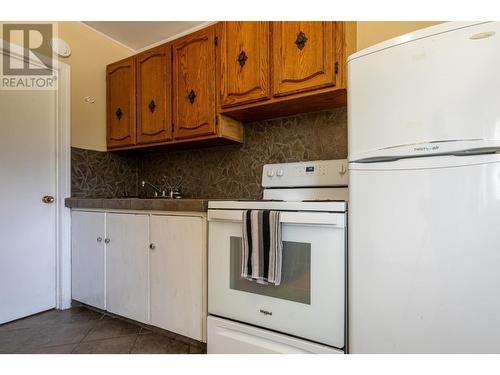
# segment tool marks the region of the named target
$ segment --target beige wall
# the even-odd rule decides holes
[[[442,22],[436,22],[432,21],[426,22],[402,21],[361,21],[357,23],[357,50],[360,50],[385,40],[420,29],[435,25]]]
[[[105,68],[107,64],[132,55],[132,51],[97,33],[77,22],[59,22],[58,27],[59,37],[65,40],[70,46],[72,50],[71,56],[67,58],[60,58],[61,61],[71,66],[71,146],[80,148],[98,150],[106,150],[106,95]],[[93,104],[85,103],[84,98],[89,95],[96,100]]]

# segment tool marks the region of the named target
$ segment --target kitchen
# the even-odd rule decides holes
[[[495,135],[499,98],[495,91],[499,23],[495,22],[307,21],[113,22],[107,21],[57,22],[49,45],[56,60],[58,91],[2,91],[1,102],[12,136],[2,144],[3,175],[12,177],[2,196],[37,196],[37,201],[25,198],[19,214],[2,217],[2,285],[17,285],[1,291],[0,352],[5,353],[100,353],[203,354],[324,353],[331,354],[388,353],[498,353],[496,302],[487,296],[497,289],[495,238],[485,225],[495,225],[497,146]],[[14,154],[27,130],[33,135],[22,144],[28,150],[22,159]],[[2,52],[22,61],[11,39]],[[35,111],[16,111],[34,100],[46,104]],[[37,119],[47,127],[19,128]],[[3,197],[1,204],[14,213],[12,203]],[[96,50],[96,62],[88,63],[89,52]],[[467,181],[466,176],[483,183],[480,187]]]

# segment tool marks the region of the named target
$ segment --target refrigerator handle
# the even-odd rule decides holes
[[[356,163],[370,163],[387,162],[391,162],[401,160],[399,159],[410,158],[407,156],[379,156],[375,157],[371,157],[355,160],[351,162]]]
[[[500,152],[500,147],[482,147],[480,148],[476,148],[464,150],[457,151],[452,153],[451,154],[455,156],[470,156],[477,155],[494,154]]]
[[[392,162],[404,159],[410,159],[426,157],[441,156],[470,156],[491,154],[500,153],[500,147],[496,146],[497,147],[485,147],[469,149],[447,152],[421,155],[403,155],[383,156],[379,156],[371,157],[355,160],[352,162],[357,163],[371,163],[388,162]]]

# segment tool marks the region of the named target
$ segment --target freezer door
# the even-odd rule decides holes
[[[432,35],[349,60],[348,71],[349,88],[348,95],[348,138],[349,161],[370,157],[378,150],[405,145],[416,145],[412,150],[417,153],[433,153],[442,151],[424,143],[453,140],[470,141],[500,139],[500,94],[498,88],[500,76],[500,23],[490,22]],[[464,147],[459,142],[448,146]],[[390,154],[391,148],[383,153]]]
[[[500,353],[500,155],[456,158],[438,164],[440,158],[427,158],[374,165],[358,166],[350,170],[348,303],[349,307],[349,352],[354,353]]]

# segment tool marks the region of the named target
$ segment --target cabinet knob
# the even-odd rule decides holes
[[[149,248],[149,249],[154,250],[156,247],[157,246],[153,243],[150,243]]]
[[[296,46],[301,50],[303,49],[308,39],[305,34],[301,30],[297,35],[297,37],[295,41]]]
[[[105,238],[104,242],[107,244],[111,243],[110,242],[110,238]]]
[[[102,242],[102,237],[98,236],[100,237],[97,237],[97,242],[100,242],[98,243]]]
[[[237,60],[240,66],[243,67],[245,64],[248,57],[245,52],[246,51],[241,51],[239,55]]]
[[[151,113],[153,113],[155,111],[156,105],[154,101],[155,100],[151,100],[148,106]]]
[[[115,114],[119,121],[120,119],[121,121],[122,115],[123,117],[123,113],[121,109],[122,108],[118,108],[116,112],[115,113]]]
[[[188,99],[192,105],[194,103],[196,96],[196,92],[195,94],[194,90],[191,90],[188,95]]]
[[[48,204],[50,204],[54,202],[55,200],[56,199],[52,196],[50,196],[46,195],[48,196],[43,196],[42,198],[42,202]]]

